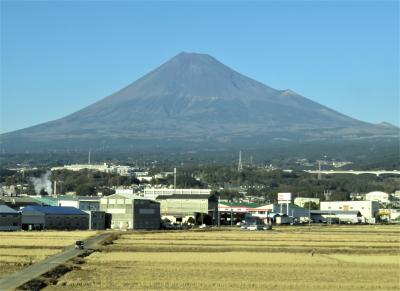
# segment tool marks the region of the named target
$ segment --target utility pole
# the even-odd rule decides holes
[[[90,166],[91,162],[91,153],[89,150],[88,157],[88,163]]]

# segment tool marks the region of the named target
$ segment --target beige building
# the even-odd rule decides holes
[[[389,203],[389,194],[381,191],[372,191],[374,192],[370,192],[365,195],[365,200],[374,201],[376,201],[382,203]]]
[[[100,210],[105,212],[111,214],[111,229],[159,229],[161,220],[160,215],[160,203],[155,201],[131,194],[114,194],[100,199]]]
[[[159,195],[156,200],[160,202],[161,216],[170,220],[174,222],[182,223],[187,221],[190,217],[195,218],[199,216],[206,217],[208,222],[212,221],[209,224],[217,223],[218,207],[218,201],[216,197],[212,195],[206,194],[175,194],[171,195]]]
[[[144,198],[156,200],[157,197],[161,195],[172,195],[176,194],[183,195],[211,195],[211,189],[183,189],[163,188],[145,188],[144,191],[143,196]]]

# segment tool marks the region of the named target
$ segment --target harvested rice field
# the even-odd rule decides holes
[[[44,259],[49,256],[60,252],[67,246],[73,245],[76,240],[84,239],[97,233],[93,231],[43,231],[39,232],[0,232],[0,278],[19,270],[34,263]]]
[[[78,269],[68,273],[59,279],[56,285],[47,286],[44,290],[342,290],[400,290],[400,228],[396,226],[366,226],[355,226],[293,227],[277,227],[270,231],[247,231],[236,230],[148,232],[126,232],[112,244],[104,247],[102,252],[97,252],[85,258],[85,263]]]

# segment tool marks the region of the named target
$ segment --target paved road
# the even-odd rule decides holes
[[[64,263],[69,260],[84,252],[84,250],[75,249],[73,246],[67,248],[64,252],[56,254],[30,266],[12,274],[0,280],[0,290],[3,291],[9,290],[13,290],[33,279],[38,277],[43,274],[49,271],[59,265]],[[110,233],[104,233],[97,236],[85,240],[85,247],[95,249],[97,243],[111,235]]]

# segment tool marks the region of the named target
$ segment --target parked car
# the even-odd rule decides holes
[[[249,230],[263,230],[264,225],[258,224],[250,224],[252,225],[248,225],[246,229]]]
[[[267,224],[263,226],[263,230],[271,230],[272,229],[272,225],[271,224]]]

